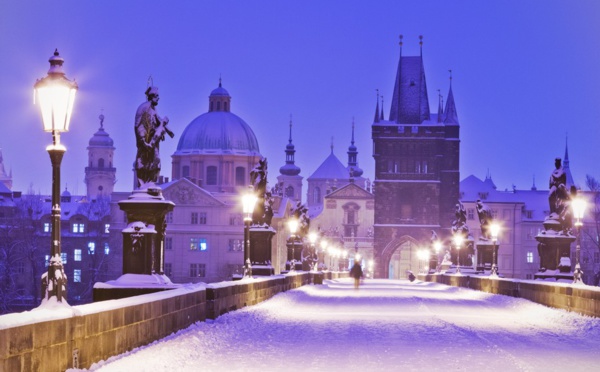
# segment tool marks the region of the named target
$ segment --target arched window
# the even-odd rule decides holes
[[[285,190],[285,196],[288,197],[293,198],[294,196],[294,189],[290,184]]]
[[[235,174],[235,182],[236,186],[245,186],[246,184],[246,172],[245,167],[236,167]]]
[[[217,183],[217,167],[215,166],[208,166],[206,172],[206,184],[209,185],[216,185]]]
[[[228,107],[227,102],[224,102],[224,111],[228,111]]]
[[[220,106],[221,102],[219,101],[217,101],[217,111],[220,111],[221,108],[221,104]]]
[[[186,165],[182,167],[182,178],[190,177],[189,176],[190,170],[190,167]]]
[[[213,106],[213,102],[211,100],[210,105],[210,111],[213,111],[214,110]]]
[[[104,159],[102,158],[101,157],[98,161],[98,168],[104,168]]]
[[[321,202],[321,191],[319,187],[315,187],[313,193],[313,202],[318,204],[319,203]]]

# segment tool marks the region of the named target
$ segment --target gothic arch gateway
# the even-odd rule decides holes
[[[418,262],[416,253],[418,249],[418,241],[410,235],[404,235],[398,238],[395,238],[389,242],[377,257],[376,268],[376,277],[381,278],[386,278],[395,279],[406,278],[406,271],[409,270],[416,272],[418,271]]]

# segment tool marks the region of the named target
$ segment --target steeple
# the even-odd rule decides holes
[[[377,93],[377,97],[375,113],[374,118],[374,123],[376,123],[380,122],[379,113],[379,89],[376,89]]]
[[[459,123],[453,95],[452,86],[452,70],[449,70],[450,75],[449,80],[450,78],[450,84],[449,91],[446,103],[445,112],[445,117],[444,124],[449,125],[459,125]]]
[[[385,120],[384,117],[384,109],[383,111],[384,104],[384,100],[382,95],[381,98],[381,108],[380,119],[381,121]]]
[[[566,184],[567,190],[569,190],[571,186],[575,185],[570,169],[570,164],[568,154],[568,135],[566,136],[565,149],[565,153],[563,162],[562,167],[563,165],[563,170],[566,176]]]
[[[348,149],[348,164],[347,168],[349,172],[351,178],[355,177],[359,177],[363,174],[363,170],[358,167],[357,155],[358,153],[357,148],[355,145],[354,135],[354,131],[355,127],[354,119],[353,117],[352,126],[352,131],[351,144]]]
[[[419,56],[413,56],[405,57],[400,54],[390,111],[389,120],[401,124],[419,124],[426,120],[430,120],[430,112],[422,54],[422,36],[420,36],[420,43],[421,52]],[[402,36],[400,36],[400,45],[402,48]]]
[[[535,182],[535,174],[533,177],[533,183],[531,189],[533,191],[537,191],[537,188]]]
[[[89,141],[87,149],[88,151],[88,165],[85,169],[85,180],[87,191],[87,197],[91,200],[95,199],[99,196],[103,196],[110,197],[114,189],[114,185],[116,182],[116,169],[113,165],[113,158],[115,149],[113,140],[105,130],[103,124],[106,117],[101,113],[98,118],[100,122],[99,128]]]
[[[10,191],[12,188],[12,169],[9,174],[6,173],[5,167],[3,161],[2,150],[0,147],[0,183],[4,184]]]
[[[292,117],[290,114],[289,131],[289,139],[288,144],[285,151],[286,155],[286,164],[280,168],[280,174],[288,176],[294,176],[298,175],[301,171],[299,167],[295,165],[295,147],[292,142]]]

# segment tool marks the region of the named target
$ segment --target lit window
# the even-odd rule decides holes
[[[527,253],[527,263],[533,263],[533,252],[529,251]]]
[[[200,251],[206,251],[207,249],[207,243],[206,239],[202,238],[200,238],[199,241],[199,245]]]
[[[73,281],[76,282],[81,282],[81,270],[77,269],[75,269],[73,273]]]
[[[109,233],[110,225],[111,224],[105,224],[104,233],[108,234]]]
[[[95,242],[89,242],[88,245],[88,252],[90,255],[94,255],[95,253]]]
[[[75,233],[84,233],[85,231],[85,225],[81,223],[74,223],[72,226],[72,232]]]
[[[190,250],[195,251],[206,251],[207,249],[207,240],[204,238],[190,238]]]
[[[172,237],[165,237],[165,250],[172,250]]]
[[[82,257],[82,253],[81,249],[74,249],[74,261],[81,261]]]
[[[45,255],[45,267],[48,267],[49,266],[50,256],[51,255]]]
[[[47,233],[48,232],[50,232],[50,223],[44,223],[43,230],[43,231]]]
[[[104,244],[104,253],[105,255],[109,255],[110,251],[109,245],[106,241]]]
[[[63,264],[67,264],[67,254],[66,252],[62,252],[61,255],[61,259]]]
[[[195,251],[197,251],[199,247],[198,246],[198,238],[190,238],[190,250]]]
[[[205,212],[200,212],[199,215],[199,223],[202,224],[207,224],[207,213]]]

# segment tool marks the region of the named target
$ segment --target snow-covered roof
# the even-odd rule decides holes
[[[310,177],[308,177],[308,180],[319,179],[337,179],[338,181],[345,180],[349,180],[349,173],[346,167],[342,163],[335,155],[332,150],[330,154]]]

